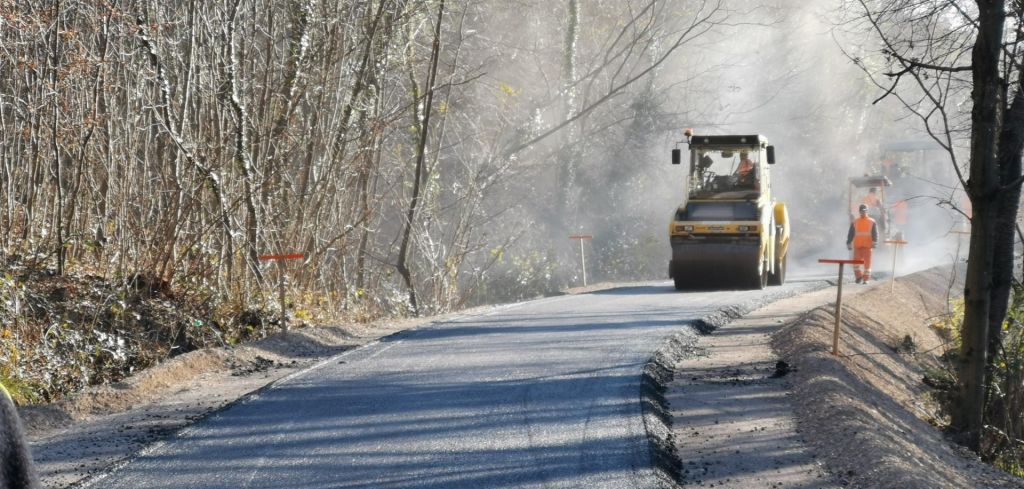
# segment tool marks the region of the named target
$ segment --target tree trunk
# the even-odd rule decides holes
[[[414,285],[408,265],[408,253],[416,212],[420,199],[420,192],[421,182],[424,171],[425,155],[434,91],[434,84],[438,68],[441,31],[444,13],[445,1],[441,0],[439,4],[434,34],[428,78],[425,87],[424,103],[421,112],[413,105],[414,116],[418,118],[422,116],[420,127],[419,139],[416,151],[416,161],[412,194],[406,216],[405,224],[396,265],[396,269],[405,282],[409,292],[410,305],[415,315],[419,314]]]
[[[553,195],[561,195],[557,198],[556,217],[564,228],[570,227],[573,220],[568,215],[576,194],[574,190],[576,173],[580,154],[575,144],[578,134],[575,124],[561,136],[560,149],[557,154],[559,164],[558,177],[553,180],[554,186],[552,190]],[[580,17],[580,6],[578,0],[567,0],[567,22],[562,55],[562,117],[567,120],[577,113],[579,91],[576,87],[576,64]]]
[[[998,180],[996,152],[999,133],[1001,90],[999,61],[1002,50],[1002,37],[1005,7],[1002,0],[979,0],[978,35],[972,52],[973,92],[970,178],[967,189],[973,208],[970,247],[964,293],[965,309],[961,335],[962,342],[960,354],[958,387],[959,401],[952,418],[952,426],[960,433],[962,442],[973,451],[979,451],[982,434],[985,393],[986,354],[988,347],[988,325],[992,286],[993,240],[995,225],[994,200],[998,191]]]
[[[240,0],[235,0],[228,17],[224,39],[228,51],[225,69],[228,83],[230,87],[229,100],[237,126],[234,140],[235,159],[242,174],[243,192],[243,201],[246,213],[245,227],[246,235],[246,262],[258,285],[263,282],[258,260],[261,220],[256,193],[256,169],[249,150],[249,115],[242,98],[239,76],[241,61],[235,36],[235,22]]]
[[[993,361],[1001,346],[1002,325],[1007,313],[1013,278],[1015,229],[1021,192],[1020,183],[1011,186],[1021,175],[1022,166],[1021,161],[1024,136],[1024,86],[1018,85],[1013,101],[1005,115],[999,142],[999,171],[1000,185],[1003,186],[996,202],[995,224],[992,298],[989,315],[989,363]]]
[[[62,92],[58,86],[58,69],[60,65],[59,47],[61,16],[61,5],[59,1],[54,4],[54,19],[52,36],[51,54],[50,79],[52,102],[51,139],[54,161],[54,177],[56,188],[56,209],[54,230],[56,239],[55,250],[57,265],[56,273],[60,276],[64,274],[66,252],[65,248],[63,215],[64,211],[63,165],[58,135],[60,114],[60,105],[59,97]]]

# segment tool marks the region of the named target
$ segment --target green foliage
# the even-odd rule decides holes
[[[1019,459],[1011,459],[999,458],[994,463],[994,465],[1007,472],[1017,477],[1024,477],[1024,463],[1023,465]]]
[[[935,319],[930,326],[946,341],[947,349],[943,356],[955,355],[959,350],[961,343],[961,330],[963,319],[965,304],[963,299],[958,299],[950,301],[950,308],[948,313]]]
[[[1021,476],[1024,465],[1024,287],[1016,283],[1012,292],[1011,303],[1001,331],[1000,347],[995,358],[991,359],[985,415],[986,431],[982,447],[982,457],[992,462],[1011,473]]]
[[[7,390],[16,404],[23,405],[35,403],[40,400],[37,391],[36,387],[27,382],[15,377],[11,377],[0,368],[0,382]]]
[[[1000,347],[995,358],[990,359],[985,412],[985,423],[986,429],[982,442],[981,457],[1009,473],[1024,477],[1024,286],[1015,283],[1007,316],[1003,324],[1000,339]],[[955,368],[960,347],[960,328],[963,320],[964,302],[960,300],[953,302],[950,314],[933,324],[937,331],[949,341],[950,348],[943,357],[945,362],[944,367],[928,370],[924,382],[936,389],[937,397],[947,412],[955,398],[957,381]]]

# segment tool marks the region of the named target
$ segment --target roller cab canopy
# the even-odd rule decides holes
[[[882,188],[891,186],[892,182],[884,175],[867,175],[869,176],[851,177],[849,180],[851,186],[858,188],[873,187]]]
[[[893,141],[882,144],[880,149],[884,152],[903,152],[926,151],[944,151],[943,147],[933,140],[929,139],[922,139],[918,140],[911,140]]]

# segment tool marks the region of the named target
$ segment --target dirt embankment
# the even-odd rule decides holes
[[[789,379],[800,432],[831,472],[851,487],[927,488],[1024,487],[1024,481],[981,463],[977,457],[948,440],[935,425],[944,419],[930,389],[921,381],[928,368],[934,368],[948,344],[932,325],[936,317],[946,312],[950,292],[955,293],[962,285],[950,285],[950,269],[934,269],[897,280],[893,293],[885,282],[844,302],[840,358],[831,356],[834,304],[816,309],[774,335],[771,345],[777,355],[795,368]]]

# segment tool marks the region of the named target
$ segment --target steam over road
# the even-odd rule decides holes
[[[756,291],[677,292],[667,283],[537,300],[430,325],[336,357],[201,422],[93,483],[93,487],[128,488],[166,487],[457,488],[638,488],[658,486],[642,419],[640,397],[641,369],[655,350],[686,323],[731,306],[765,301],[770,296],[788,295],[810,287],[810,281]]]

